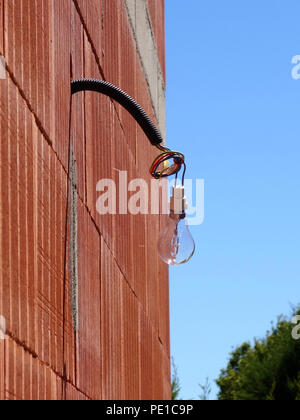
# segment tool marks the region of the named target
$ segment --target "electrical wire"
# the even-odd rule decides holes
[[[184,180],[186,169],[185,158],[183,154],[179,152],[173,151],[161,145],[156,146],[162,153],[155,159],[150,168],[150,173],[153,178],[158,179],[171,176],[176,174],[176,182],[178,177],[178,174],[183,166],[184,170],[182,180],[182,185],[184,185]],[[173,163],[169,162],[173,159]]]
[[[153,146],[157,147],[162,152],[154,161],[150,169],[151,176],[157,179],[176,175],[176,181],[181,170],[183,167],[182,185],[184,185],[184,181],[186,170],[185,158],[182,153],[170,150],[162,145],[163,139],[159,131],[142,108],[126,93],[117,87],[103,80],[87,79],[79,79],[71,82],[71,93],[72,95],[82,91],[95,91],[103,94],[118,102],[120,104],[133,116],[144,132]],[[169,162],[173,160],[173,164]]]

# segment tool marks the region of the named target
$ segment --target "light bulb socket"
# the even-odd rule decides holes
[[[169,217],[172,219],[177,220],[182,220],[186,218],[186,214],[187,213],[183,212],[179,214],[175,214],[174,211],[171,210],[170,213]]]
[[[170,212],[175,214],[176,215],[184,215],[183,219],[185,216],[185,211],[186,211],[188,207],[185,195],[185,190],[183,186],[177,186],[173,187],[173,192],[171,197],[170,206]]]

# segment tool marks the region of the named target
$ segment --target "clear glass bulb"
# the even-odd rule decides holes
[[[171,211],[166,227],[162,232],[158,244],[158,252],[163,261],[170,265],[178,266],[187,262],[191,259],[195,251],[195,243],[189,229],[185,218],[185,214],[176,214]]]

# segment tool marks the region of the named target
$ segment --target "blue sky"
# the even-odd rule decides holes
[[[213,382],[227,362],[232,347],[254,338],[263,336],[279,313],[290,314],[292,304],[300,303],[300,140],[300,81],[292,78],[292,57],[300,53],[300,0],[226,0],[166,0],[167,82],[167,130],[168,146],[185,152],[188,165],[187,178],[205,178],[205,221],[202,226],[190,228],[197,244],[197,251],[192,261],[185,266],[170,269],[171,319],[171,336],[172,354],[178,367],[182,388],[181,398],[198,398],[199,392],[198,383],[204,383],[207,376]],[[213,385],[212,398],[216,397],[217,387]]]

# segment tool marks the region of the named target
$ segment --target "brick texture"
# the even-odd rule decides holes
[[[97,182],[103,178],[114,178],[119,193],[119,171],[127,171],[128,179],[143,178],[150,185],[149,167],[156,154],[142,131],[126,111],[106,97],[93,93],[81,93],[73,97],[71,113],[70,102],[70,80],[83,77],[93,77],[113,82],[134,97],[156,123],[148,85],[138,53],[125,5],[122,0],[0,0],[0,54],[4,55],[7,66],[7,80],[0,80],[0,314],[6,321],[6,340],[0,340],[0,400],[31,400],[170,399],[170,361],[168,268],[159,260],[156,247],[162,216],[118,214],[101,216],[96,212]],[[161,65],[165,76],[164,23],[164,1],[148,0],[148,12],[151,19]],[[74,154],[76,181],[70,175],[70,151]],[[71,210],[76,216],[76,230],[71,224]],[[75,239],[76,255],[70,253]],[[75,198],[76,208],[72,208],[71,196]],[[78,325],[74,324],[74,311],[78,317]],[[77,292],[74,308],[74,297],[71,292]]]

